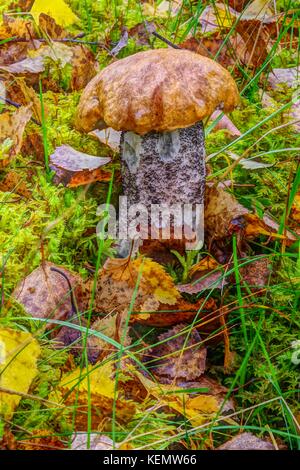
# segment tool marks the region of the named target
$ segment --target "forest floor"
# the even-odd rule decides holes
[[[300,8],[298,1],[282,0],[177,1],[63,0],[19,0],[0,3],[0,47],[0,449],[112,448],[131,449],[216,449],[237,435],[247,431],[261,439],[256,445],[272,446],[277,449],[298,449],[300,445],[299,372],[300,356],[299,319],[300,288],[300,169],[299,162],[300,140],[299,59]],[[111,201],[115,206],[122,191],[118,149],[110,137],[79,133],[73,125],[81,92],[93,76],[112,62],[146,49],[178,46],[215,59],[232,73],[242,98],[239,107],[226,117],[215,115],[206,122],[207,186],[205,212],[205,243],[201,250],[187,252],[177,243],[145,245],[138,255],[127,260],[117,259],[114,240],[99,240],[95,231],[101,216],[96,207]],[[110,158],[110,162],[89,172],[76,168],[59,169],[60,147],[66,144],[82,154]]]

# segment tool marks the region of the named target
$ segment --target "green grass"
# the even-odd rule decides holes
[[[234,361],[230,373],[225,373],[223,366],[224,346],[222,342],[216,344],[211,340],[224,332],[222,325],[203,338],[201,343],[208,346],[208,374],[227,387],[228,392],[218,413],[203,425],[194,426],[184,417],[180,417],[150,396],[138,405],[136,414],[130,423],[121,426],[117,420],[116,396],[124,376],[121,365],[124,357],[129,357],[137,369],[151,371],[151,364],[144,364],[140,358],[151,348],[163,344],[156,338],[162,331],[148,327],[134,327],[131,331],[131,345],[125,347],[122,340],[118,342],[92,329],[91,318],[96,286],[95,280],[89,311],[82,315],[87,321],[87,327],[57,320],[51,322],[53,330],[62,324],[82,331],[83,354],[74,361],[82,368],[82,380],[87,362],[87,339],[89,334],[103,339],[116,350],[112,357],[116,364],[115,395],[111,426],[98,431],[91,428],[91,394],[89,389],[87,425],[88,443],[92,432],[106,434],[116,443],[130,443],[136,448],[164,449],[173,443],[182,442],[188,447],[205,448],[211,435],[216,446],[242,430],[248,430],[259,436],[273,436],[291,449],[299,449],[299,367],[292,362],[292,342],[299,339],[299,316],[300,258],[299,243],[288,247],[280,241],[267,243],[267,238],[262,236],[247,243],[247,257],[241,260],[236,237],[226,241],[231,250],[233,265],[221,274],[230,283],[221,291],[213,287],[204,293],[205,300],[214,299],[229,310],[226,319]],[[32,155],[19,155],[9,168],[0,172],[0,180],[11,168],[19,174],[32,192],[32,198],[15,200],[14,192],[0,192],[0,229],[1,303],[0,324],[32,332],[41,342],[43,352],[38,364],[39,373],[30,390],[31,397],[23,397],[9,425],[18,441],[37,438],[36,430],[47,429],[49,436],[56,435],[69,444],[74,428],[77,405],[64,409],[55,406],[52,399],[68,357],[69,348],[54,351],[49,332],[45,333],[45,322],[27,317],[20,306],[12,300],[11,293],[18,282],[40,263],[43,255],[49,260],[66,266],[88,277],[87,264],[95,267],[94,281],[105,258],[113,253],[110,242],[97,243],[95,228],[97,223],[96,208],[100,203],[116,200],[120,189],[114,177],[109,184],[95,184],[88,188],[72,190],[52,185],[49,178],[49,157],[57,145],[68,144],[81,151],[96,155],[108,155],[110,151],[89,136],[80,134],[72,128],[79,92],[68,93],[65,86],[58,94],[39,86],[39,94],[42,107],[42,127],[30,122],[26,132],[38,131],[42,137],[44,149],[44,162],[35,162],[32,174],[27,172],[32,166]],[[241,186],[233,186],[233,194],[246,207],[256,209],[259,214],[270,213],[280,224],[279,233],[283,234],[290,221],[289,216],[300,182],[299,156],[300,137],[287,123],[285,115],[292,103],[292,91],[283,88],[271,93],[279,105],[275,109],[263,108],[258,92],[264,88],[271,67],[292,67],[299,64],[300,45],[292,47],[297,31],[285,16],[280,26],[280,32],[265,61],[256,69],[236,67],[241,73],[237,77],[242,96],[241,106],[230,116],[243,135],[232,141],[224,131],[212,132],[216,122],[206,127],[206,143],[211,180],[230,179]],[[126,3],[115,0],[108,9],[106,0],[97,2],[70,0],[70,4],[81,19],[80,30],[85,32],[84,41],[101,41],[110,49],[120,40],[122,26],[132,27],[146,20],[141,3],[133,0]],[[205,6],[201,1],[195,2],[185,0],[177,14],[155,19],[158,33],[178,45],[191,34],[198,36],[198,19]],[[254,291],[242,281],[240,270],[244,266],[255,262],[261,254],[272,263],[272,274],[263,292]],[[201,252],[183,257],[177,255],[178,261],[167,268],[177,282],[187,282],[189,266],[206,254],[205,246]],[[274,166],[256,171],[248,171],[226,157],[229,149],[241,157],[259,159]],[[191,331],[205,321],[205,313],[200,309],[192,323],[181,332],[185,339],[183,350],[187,347]],[[292,17],[294,24],[300,19],[299,2],[278,0],[278,11],[294,10]],[[123,57],[149,47],[139,45],[131,38],[118,57]],[[101,69],[112,60],[106,50],[93,46]],[[230,396],[235,398],[236,408],[229,416],[223,417],[223,409]],[[222,45],[216,55],[217,59],[235,31],[236,22],[229,31],[224,31]],[[124,336],[128,330],[138,283],[126,316]],[[151,37],[152,47],[165,47],[165,43]],[[290,35],[290,48],[283,48],[279,42]],[[118,174],[119,163],[113,155],[112,173]],[[11,2],[6,2],[0,9],[5,12]],[[5,424],[0,424],[0,436]]]

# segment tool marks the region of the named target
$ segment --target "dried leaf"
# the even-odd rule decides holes
[[[215,131],[220,130],[226,130],[231,137],[237,137],[241,135],[241,133],[238,129],[228,117],[229,116],[223,115],[216,125],[215,126],[213,130]],[[210,120],[213,121],[217,119],[222,113],[221,111],[217,110],[211,116]]]
[[[77,45],[72,48],[73,54],[71,63],[72,67],[72,73],[70,87],[71,90],[78,90],[83,89],[96,74],[98,69],[97,63],[94,54],[85,46],[81,45]]]
[[[218,447],[216,450],[275,450],[274,445],[270,442],[266,440],[257,437],[249,432],[243,432],[228,441],[224,444]]]
[[[63,145],[56,148],[55,152],[50,157],[50,168],[55,172],[54,183],[59,184],[61,183],[69,187],[75,187],[91,183],[97,181],[108,181],[111,177],[111,173],[107,171],[103,171],[101,167],[110,162],[110,158],[92,156],[78,151],[67,145]]]
[[[122,259],[111,259],[107,260],[102,271],[99,275],[95,302],[97,310],[101,312],[110,312],[115,309],[119,312],[128,309],[134,294],[136,285],[139,278],[139,283],[135,298],[133,309],[134,312],[140,312],[146,300],[148,301],[149,297],[158,302],[153,304],[159,305],[161,303],[171,305],[175,305],[180,296],[174,285],[172,278],[167,274],[162,266],[155,262],[147,258],[138,258],[134,260]]]
[[[153,347],[147,351],[143,358],[145,364],[160,383],[169,384],[173,383],[182,386],[182,383],[194,381],[200,377],[204,372],[206,364],[206,348],[201,345],[201,338],[197,330],[189,328],[188,324],[179,324],[158,336],[158,345]]]
[[[9,72],[13,74],[32,74],[34,75],[39,74],[45,71],[45,59],[49,58],[52,60],[62,68],[67,64],[71,63],[73,56],[73,48],[61,43],[54,43],[50,46],[43,45],[36,50],[28,52],[29,56],[23,60],[19,62],[14,63],[10,65],[0,67],[4,71]]]
[[[227,154],[229,157],[235,161],[239,161],[237,162],[244,168],[249,170],[253,170],[270,167],[274,164],[270,164],[259,162],[250,158],[249,159],[239,158],[241,157],[232,152],[228,151]]]
[[[54,18],[42,12],[39,16],[39,26],[43,33],[46,33],[47,36],[52,39],[62,39],[67,38],[68,34],[67,33],[61,26],[57,24]]]
[[[152,4],[147,2],[142,4],[143,14],[145,16],[164,18],[172,17],[177,15],[182,5],[182,0],[172,0],[170,1],[164,0],[158,4],[154,1]]]
[[[240,275],[243,281],[246,282],[249,287],[258,289],[264,287],[268,282],[272,270],[272,266],[269,259],[262,256],[261,259],[257,259],[254,261],[246,265],[241,267],[239,270]]]
[[[291,212],[290,216],[293,221],[300,223],[300,192],[298,192],[295,197],[292,205]]]
[[[236,221],[238,223],[243,216],[249,212],[249,211],[240,204],[238,202],[232,195],[220,187],[206,187],[206,191],[205,210],[204,214],[205,220],[205,230],[209,239],[221,239],[226,237],[232,233],[232,229]]]
[[[30,105],[22,107],[18,108],[14,113],[6,112],[0,114],[0,169],[8,165],[12,158],[14,156],[19,153],[22,145],[22,141],[24,130],[32,115],[32,110],[30,109]]]
[[[104,435],[100,435],[97,433],[90,433],[90,444],[88,448],[88,433],[76,433],[73,437],[71,448],[73,450],[108,450],[110,451],[118,449],[122,450],[127,450],[131,449],[130,445],[125,449],[123,446],[113,442],[110,438]]]
[[[28,199],[31,197],[31,192],[28,188],[26,183],[24,180],[24,176],[22,176],[14,171],[9,171],[11,172],[8,172],[3,180],[0,184],[0,191],[14,193],[18,194]]]
[[[29,315],[40,318],[49,318],[64,319],[75,313],[73,309],[69,284],[70,283],[79,311],[83,312],[87,309],[89,298],[89,293],[79,275],[72,273],[67,269],[49,262],[44,262],[43,265],[37,268],[22,281],[17,286],[12,295],[24,308]],[[61,272],[53,271],[50,268],[56,268]]]
[[[18,331],[7,328],[0,328],[0,413],[9,419],[21,400],[22,393],[27,393],[32,381],[37,373],[36,361],[40,353],[40,348],[36,340],[29,333],[22,331]],[[17,395],[12,392],[21,392]]]
[[[88,397],[90,394],[91,400],[92,429],[97,429],[98,425],[103,421],[103,418],[111,418],[114,402],[116,407],[116,418],[118,422],[125,423],[132,419],[135,412],[135,407],[133,401],[122,399],[119,392],[115,401],[115,383],[113,363],[112,361],[101,364],[94,366],[89,366],[87,370],[78,368],[69,374],[64,375],[59,386],[60,390],[65,394],[64,398],[64,402],[68,407],[76,403],[76,431],[86,431],[87,422]],[[87,374],[90,378],[88,383]]]
[[[77,16],[73,12],[69,6],[62,0],[53,0],[50,2],[46,0],[35,0],[30,11],[30,12],[38,24],[40,14],[44,13],[45,14],[51,16],[56,22],[58,24],[62,26],[69,26],[79,21]]]
[[[178,286],[179,292],[187,293],[192,295],[193,294],[197,294],[202,292],[206,290],[217,289],[222,289],[228,282],[224,278],[224,274],[218,271],[216,272],[210,273],[203,276],[192,282],[186,284],[182,284]]]
[[[216,396],[205,393],[198,395],[194,394],[190,396],[190,392],[184,393],[184,387],[180,387],[175,385],[163,384],[156,383],[135,370],[134,374],[143,385],[149,394],[153,396],[170,408],[182,415],[191,422],[194,427],[202,424],[213,417],[211,416],[219,410],[220,402]]]
[[[67,442],[62,442],[59,437],[54,435],[50,431],[46,430],[34,430],[32,437],[29,439],[23,439],[18,442],[17,450],[27,450],[32,451],[39,450],[37,451],[44,450],[59,450],[68,448]]]
[[[108,129],[100,130],[95,130],[89,133],[93,136],[100,140],[100,142],[108,146],[115,152],[119,152],[120,148],[120,146],[121,132],[115,130],[111,128],[106,128]]]

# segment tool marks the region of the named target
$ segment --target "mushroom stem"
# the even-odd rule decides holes
[[[205,162],[204,129],[201,121],[190,127],[179,129],[169,132],[151,132],[142,136],[130,131],[123,132],[121,139],[121,153],[122,177],[124,194],[127,198],[128,208],[133,205],[141,203],[148,208],[153,204],[164,204],[169,207],[175,204],[203,204],[204,200],[205,180]]]

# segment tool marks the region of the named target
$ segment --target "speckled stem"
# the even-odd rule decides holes
[[[201,121],[191,127],[163,133],[153,132],[140,136],[132,132],[123,132],[121,139],[121,156],[123,189],[129,204],[142,203],[146,205],[164,203],[168,204],[181,203],[203,203],[205,184],[205,162],[204,129]]]
[[[162,133],[154,132],[141,136],[131,132],[123,132],[121,139],[121,165],[123,188],[124,195],[127,196],[128,207],[140,203],[149,208],[151,204],[165,204],[170,207],[175,204],[203,204],[204,200],[205,178],[205,161],[204,130],[202,122],[198,123],[190,127]]]

